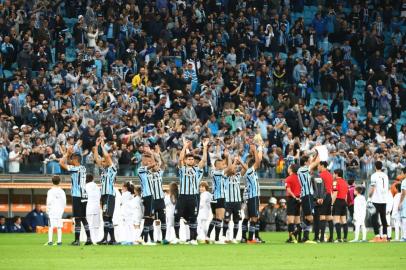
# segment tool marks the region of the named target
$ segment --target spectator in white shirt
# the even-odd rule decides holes
[[[23,158],[21,154],[21,148],[19,144],[16,144],[14,148],[14,150],[9,153],[9,173],[19,173],[20,171],[20,164]]]

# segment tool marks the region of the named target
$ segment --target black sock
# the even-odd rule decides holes
[[[149,228],[149,218],[144,218],[144,224],[143,231],[142,233],[144,242],[148,242]],[[175,226],[175,230],[176,232],[176,228]]]
[[[299,240],[299,243],[302,239],[302,229],[301,224],[296,224],[296,236],[298,242]]]
[[[340,241],[341,237],[341,225],[340,223],[336,223],[335,225],[337,237],[337,239],[339,239]]]
[[[75,232],[75,241],[79,241],[80,240],[81,224],[80,218],[75,218],[75,224],[74,228]]]
[[[197,238],[197,222],[195,221],[191,221],[189,225],[190,230],[190,234],[191,240],[196,240]]]
[[[151,240],[151,242],[154,242],[154,232],[153,219],[151,218],[149,222],[149,236]]]
[[[215,241],[219,241],[219,239],[221,228],[222,222],[219,220],[216,221],[215,230]]]
[[[82,223],[84,226],[85,232],[87,237],[87,241],[91,241],[91,239],[89,225],[86,218],[82,218]]]
[[[229,227],[229,222],[228,221],[224,221],[223,224],[223,233],[222,233],[225,238],[226,236],[226,234]]]
[[[103,227],[104,235],[102,240],[100,241],[106,241],[108,236],[109,230],[109,224],[108,217],[103,216]]]
[[[348,233],[348,224],[346,223],[344,224],[342,224],[343,232],[344,235],[344,239],[347,239]]]
[[[211,233],[215,226],[215,224],[217,219],[213,218],[210,223],[209,226],[207,234],[207,238],[210,238]]]
[[[330,220],[329,222],[328,220],[329,232],[329,239],[332,239],[330,240],[334,239],[334,224],[332,220]]]
[[[239,221],[234,221],[233,234],[233,239],[236,239],[238,233],[239,225]]]
[[[324,242],[323,241],[325,240],[325,236],[326,222],[325,220],[321,220],[320,223],[320,241]]]
[[[254,222],[250,222],[249,229],[249,236],[248,240],[254,240],[254,237],[256,229],[256,223]]]
[[[179,238],[180,223],[179,221],[175,221],[174,227],[175,231],[175,235],[178,240]]]
[[[244,219],[242,223],[242,239],[246,239],[245,240],[247,239],[248,223],[248,219]]]
[[[259,234],[260,228],[260,224],[258,223],[256,223],[255,228],[255,237],[256,239],[260,239]]]
[[[295,226],[294,224],[288,224],[288,230],[289,236],[289,240],[292,240],[292,235],[294,234]]]
[[[114,225],[112,219],[112,217],[109,217],[109,229],[110,241],[112,242],[116,242],[115,238],[114,229]]]

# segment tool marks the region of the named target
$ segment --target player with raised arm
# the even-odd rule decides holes
[[[203,176],[203,169],[206,165],[207,161],[207,154],[209,141],[207,138],[203,140],[203,153],[202,158],[196,167],[195,162],[195,158],[193,153],[185,153],[191,146],[191,141],[183,140],[183,147],[179,157],[179,176],[180,180],[179,191],[179,195],[176,206],[175,213],[175,230],[176,238],[171,242],[175,244],[179,242],[180,219],[183,217],[189,224],[191,241],[189,242],[193,245],[197,245],[197,218],[199,206],[199,184]]]
[[[249,237],[247,243],[253,244],[256,243],[263,243],[259,236],[259,225],[258,221],[259,215],[259,201],[260,191],[257,170],[260,166],[262,160],[263,152],[263,148],[261,145],[257,150],[255,145],[251,143],[250,148],[250,152],[252,157],[248,162],[248,166],[244,163],[240,163],[242,167],[241,175],[243,175],[246,179],[246,186],[248,197],[247,203],[249,222],[250,220],[249,231]]]
[[[316,156],[312,160],[307,156],[302,156],[300,160],[300,167],[297,173],[301,187],[301,202],[302,210],[304,217],[304,234],[302,242],[307,243],[316,243],[316,242],[309,240],[309,236],[311,228],[313,221],[314,205],[314,201],[313,194],[314,194],[313,185],[311,179],[311,171],[320,163],[320,159],[316,151]]]
[[[96,146],[94,149],[94,159],[96,164],[100,167],[102,171],[101,176],[101,199],[103,216],[104,228],[104,235],[102,240],[97,243],[105,246],[105,244],[114,245],[118,244],[115,239],[114,231],[113,218],[114,211],[115,207],[115,195],[116,195],[114,187],[115,181],[116,181],[117,169],[112,160],[111,153],[106,151],[104,141],[103,139],[96,139]],[[101,149],[103,155],[101,158],[99,155],[99,149]],[[110,241],[107,241],[108,234],[110,237]]]
[[[89,227],[86,217],[86,211],[87,199],[88,197],[86,191],[86,167],[81,165],[81,156],[73,151],[73,147],[69,147],[66,151],[64,155],[60,160],[60,164],[61,168],[69,172],[71,176],[71,188],[72,204],[73,216],[75,224],[75,239],[71,244],[75,246],[80,246],[80,239],[81,223],[84,226],[87,238],[85,245],[92,245]]]
[[[241,176],[241,172],[237,171],[237,166],[242,163],[242,162],[239,156],[235,156],[233,162],[224,172],[225,176],[226,176],[224,185],[225,189],[225,216],[223,230],[223,234],[225,237],[228,226],[232,216],[234,226],[233,231],[231,243],[236,244],[239,242],[236,239],[238,233],[239,227],[239,222],[241,219],[241,193],[240,188]]]
[[[143,203],[144,207],[144,225],[142,233],[144,242],[144,244],[149,245],[154,245],[153,230],[154,205],[153,204],[154,200],[152,195],[153,189],[149,174],[151,169],[155,165],[153,161],[153,157],[151,155],[147,149],[142,156],[141,165],[138,169],[138,174],[140,181],[142,196]],[[148,242],[148,236],[150,236],[151,242]],[[145,148],[150,146],[144,146]]]

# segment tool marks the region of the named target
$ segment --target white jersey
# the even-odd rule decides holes
[[[371,200],[373,203],[386,204],[387,200],[387,195],[389,187],[389,183],[388,176],[383,172],[379,171],[372,174],[371,179],[371,184],[375,189],[375,190],[372,195]]]
[[[401,193],[397,193],[393,198],[392,212],[391,217],[394,219],[400,219],[399,205],[400,203]]]
[[[211,206],[210,204],[212,199],[212,195],[207,191],[205,191],[200,194],[200,199],[199,210],[198,219],[206,220],[210,218],[209,217],[211,212]]]
[[[167,222],[168,223],[173,226],[174,220],[175,209],[176,203],[173,203],[170,197],[170,195],[166,194],[164,198],[166,210],[166,214]]]
[[[121,212],[122,220],[124,224],[134,224],[135,220],[135,216],[136,208],[134,197],[129,191],[127,191],[122,194],[121,205]]]
[[[90,183],[86,183],[85,189],[88,196],[88,199],[86,207],[86,215],[98,215],[100,212],[100,200],[101,194],[100,189],[95,182],[88,182]]]
[[[61,219],[64,212],[64,209],[66,205],[66,195],[62,188],[55,186],[48,190],[47,195],[46,205],[47,207],[47,213],[50,219]]]
[[[355,219],[357,223],[363,223],[365,219],[366,216],[366,212],[367,204],[365,197],[362,195],[360,194],[356,196],[354,200],[354,221]]]

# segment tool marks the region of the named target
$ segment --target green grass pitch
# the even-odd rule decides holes
[[[285,244],[286,233],[262,233],[263,238],[268,243],[259,245],[248,245],[244,244],[232,245],[210,245],[188,246],[184,245],[168,246],[82,246],[78,247],[68,246],[74,236],[68,235],[63,236],[64,246],[43,246],[47,239],[47,235],[29,234],[0,234],[0,269],[98,269],[102,270],[119,269],[208,269],[213,270],[234,269],[325,269],[406,269],[406,243],[352,243],[330,244]]]

